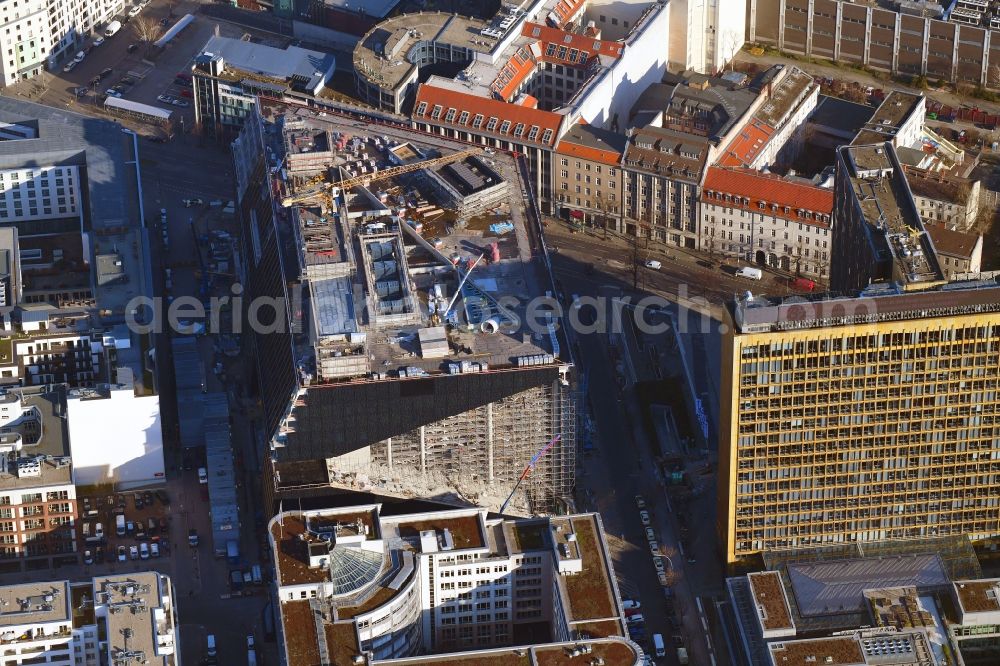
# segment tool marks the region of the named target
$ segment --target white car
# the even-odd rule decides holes
[[[648,541],[654,541],[656,538],[655,532],[652,527],[647,527],[645,531],[646,537]]]
[[[646,506],[644,499],[641,495],[635,495],[635,501],[638,509],[644,509]]]
[[[78,63],[78,61],[74,60],[68,63],[63,69],[63,71],[67,73],[72,71],[76,66]]]
[[[141,12],[142,8],[142,7],[138,6],[135,6],[129,10],[128,15],[131,19],[137,15]]]
[[[641,602],[635,600],[629,599],[623,599],[622,604],[625,610],[637,609],[641,608]]]
[[[86,52],[82,51],[78,51],[75,56],[74,58],[74,62],[78,63],[82,62],[85,58],[86,56]]]
[[[651,525],[651,520],[649,512],[645,510],[639,512],[640,519],[643,525],[647,527]]]
[[[105,41],[106,40],[102,37],[98,37],[93,41],[93,45],[94,47],[98,47],[102,45]]]
[[[254,636],[250,634],[246,636],[247,642],[247,648],[250,649],[254,649],[255,645]]]
[[[158,543],[154,543],[150,544],[150,553],[152,557],[156,558],[160,557],[160,549]]]
[[[207,484],[207,469],[201,466],[198,470],[198,476],[200,484]]]
[[[142,542],[139,547],[140,557],[142,560],[146,560],[150,558],[150,550],[148,545],[146,542]]]
[[[658,542],[654,540],[650,540],[649,545],[651,553],[656,554],[658,554],[659,548]]]
[[[129,553],[130,559],[135,560],[139,559],[139,551],[136,545],[131,545],[129,548]]]
[[[662,263],[657,260],[647,260],[644,265],[648,268],[654,270],[658,270],[662,268]]]

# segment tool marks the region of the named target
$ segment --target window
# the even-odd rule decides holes
[[[490,117],[487,123],[486,128],[487,131],[495,131],[498,121],[497,117]]]
[[[516,137],[520,137],[523,135],[524,129],[524,124],[522,123],[518,123],[515,127],[514,132],[514,136]]]
[[[416,115],[423,115],[426,111],[427,106],[427,102],[420,102],[416,110]]]
[[[500,126],[499,133],[503,134],[507,134],[510,130],[511,122],[505,119]]]
[[[480,128],[482,125],[484,117],[482,114],[476,114],[473,119],[473,128]]]
[[[449,108],[447,112],[445,117],[445,121],[450,123],[454,121],[457,113],[457,110],[453,108]]]
[[[470,115],[468,111],[464,111],[460,114],[458,123],[465,126],[468,122],[469,115]]]
[[[441,115],[442,110],[443,110],[441,105],[435,105],[432,110],[431,117],[433,119],[439,119]]]
[[[547,129],[543,132],[542,143],[546,144],[550,143],[553,135],[553,130]],[[565,165],[565,159],[564,162]]]

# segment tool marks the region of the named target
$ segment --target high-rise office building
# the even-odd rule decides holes
[[[729,306],[729,330],[723,345],[720,432],[719,532],[727,563],[745,561],[769,550],[952,535],[986,538],[1000,534],[1000,500],[994,492],[1000,480],[1000,439],[997,428],[1000,376],[1000,286],[995,278],[946,283],[931,241],[924,230],[890,143],[840,148],[833,224],[834,256],[831,274],[838,292],[807,297],[771,298],[747,294]]]

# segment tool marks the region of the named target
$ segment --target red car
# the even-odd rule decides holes
[[[184,97],[190,98],[192,97],[192,93],[189,89],[185,89],[181,91],[181,96]]]

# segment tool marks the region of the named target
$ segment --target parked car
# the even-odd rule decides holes
[[[167,104],[172,104],[174,97],[164,94],[162,94],[157,97],[157,101]]]
[[[659,546],[658,542],[654,540],[651,540],[647,543],[649,543],[650,550],[653,554],[657,554],[659,550]]]
[[[104,92],[109,97],[118,98],[122,98],[122,92],[116,88],[110,88]]]
[[[106,40],[102,37],[98,37],[92,42],[93,47],[98,47],[102,45],[105,41]]]
[[[150,555],[150,551],[149,547],[147,543],[144,542],[139,545],[140,558],[143,560],[149,559]]]
[[[134,493],[133,498],[134,504],[137,511],[142,509],[145,504],[142,495],[139,493]]]
[[[652,527],[647,527],[645,531],[646,537],[648,541],[654,541],[656,538],[655,532]]]
[[[126,533],[129,534],[133,534],[135,531],[135,524],[133,521],[129,520],[127,521],[126,522]]]
[[[125,562],[127,559],[127,553],[125,545],[120,545],[117,549],[117,558],[119,562]]]
[[[189,98],[193,97],[192,91],[186,89],[181,91],[181,96],[187,98]]]
[[[635,498],[636,505],[638,509],[645,509],[646,505],[644,498],[640,495],[636,495]]]
[[[74,57],[74,62],[78,63],[82,62],[85,58],[86,56],[86,52],[84,51],[78,51]]]
[[[208,484],[207,474],[207,470],[203,467],[198,467],[198,478],[200,484]]]
[[[190,106],[188,102],[182,99],[175,99],[171,103],[172,105],[183,108],[186,108]]]
[[[100,72],[99,77],[101,79],[107,78],[109,76],[113,73],[113,69],[109,67],[104,69]]]
[[[183,203],[185,207],[190,207],[198,205],[203,205],[204,201],[200,198],[191,198],[189,199],[183,199]]]
[[[74,60],[68,63],[63,69],[63,71],[67,73],[72,71],[76,66],[78,63],[78,61]]]
[[[91,550],[85,550],[83,558],[84,565],[91,565],[94,563],[94,559],[93,554]]]
[[[651,526],[651,520],[649,512],[645,510],[639,511],[640,520],[644,526]]]
[[[622,604],[624,609],[628,610],[633,609],[637,609],[641,608],[641,602],[636,600],[628,599],[623,599]]]
[[[662,263],[657,260],[647,260],[644,265],[647,268],[654,270],[658,270],[662,268]]]
[[[160,549],[158,543],[154,542],[154,543],[150,544],[150,555],[155,558],[160,557]]]
[[[135,545],[131,545],[129,548],[129,556],[131,560],[135,560],[139,559],[139,548]]]

